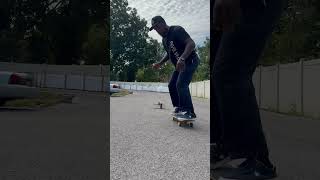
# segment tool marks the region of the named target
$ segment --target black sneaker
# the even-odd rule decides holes
[[[195,116],[192,112],[188,111],[184,111],[186,112],[179,112],[181,113],[177,116],[184,119],[194,119],[195,117]]]
[[[192,118],[196,118],[197,117],[195,113],[193,112],[191,112],[191,114]]]
[[[182,113],[182,109],[180,107],[176,107],[175,109],[171,114],[174,116],[176,116]]]
[[[271,167],[266,166],[264,163],[257,161],[256,168],[255,167],[255,172],[254,172],[256,177],[259,177],[265,179],[269,179],[276,178],[277,176],[277,174],[276,167],[272,165]]]
[[[256,162],[256,160],[251,158],[250,158],[248,159],[247,159],[240,164],[239,163],[238,168],[246,168],[250,166],[254,166]]]
[[[222,167],[231,161],[232,161],[232,157],[223,152],[222,148],[221,146],[216,144],[212,144],[211,146],[210,144],[210,169],[214,170]]]
[[[252,180],[262,180],[277,178],[276,167],[272,166],[273,167],[268,167],[262,163],[258,161],[255,161],[255,163],[253,163],[249,161],[245,161],[241,168],[240,167],[233,169],[230,173],[226,174],[223,175],[223,178],[235,179]]]
[[[223,167],[233,160],[231,156],[222,155],[222,154],[218,156],[212,161],[211,160],[210,167],[213,170],[218,169]]]

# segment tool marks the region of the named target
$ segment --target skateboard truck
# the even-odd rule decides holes
[[[179,127],[180,126],[181,127],[183,125],[188,125],[189,127],[193,127],[193,123],[194,119],[189,119],[191,120],[187,119],[180,118],[173,116],[173,121],[176,121]]]
[[[160,109],[163,109],[163,103],[161,103],[160,101],[156,104],[154,105],[159,105]]]

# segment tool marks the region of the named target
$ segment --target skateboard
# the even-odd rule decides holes
[[[176,121],[179,127],[180,126],[181,127],[183,125],[188,125],[189,127],[193,127],[193,121],[195,121],[195,119],[187,119],[175,116],[173,116],[173,121]]]

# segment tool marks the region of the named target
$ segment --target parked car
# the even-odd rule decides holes
[[[26,73],[20,73],[12,72],[0,71],[0,104],[4,103],[6,100],[22,98],[30,98],[39,96],[40,92],[39,88],[32,87],[32,80],[33,82],[32,76]]]
[[[110,94],[120,92],[121,88],[120,90],[120,86],[121,85],[117,84],[110,83]]]
[[[115,84],[111,83],[110,86],[110,87],[120,89],[120,85],[119,84]]]

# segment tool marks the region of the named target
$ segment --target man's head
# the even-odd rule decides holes
[[[156,16],[152,18],[151,23],[151,28],[148,30],[152,31],[153,29],[157,31],[159,35],[162,35],[160,36],[165,37],[168,31],[168,26],[165,21],[161,16]]]

